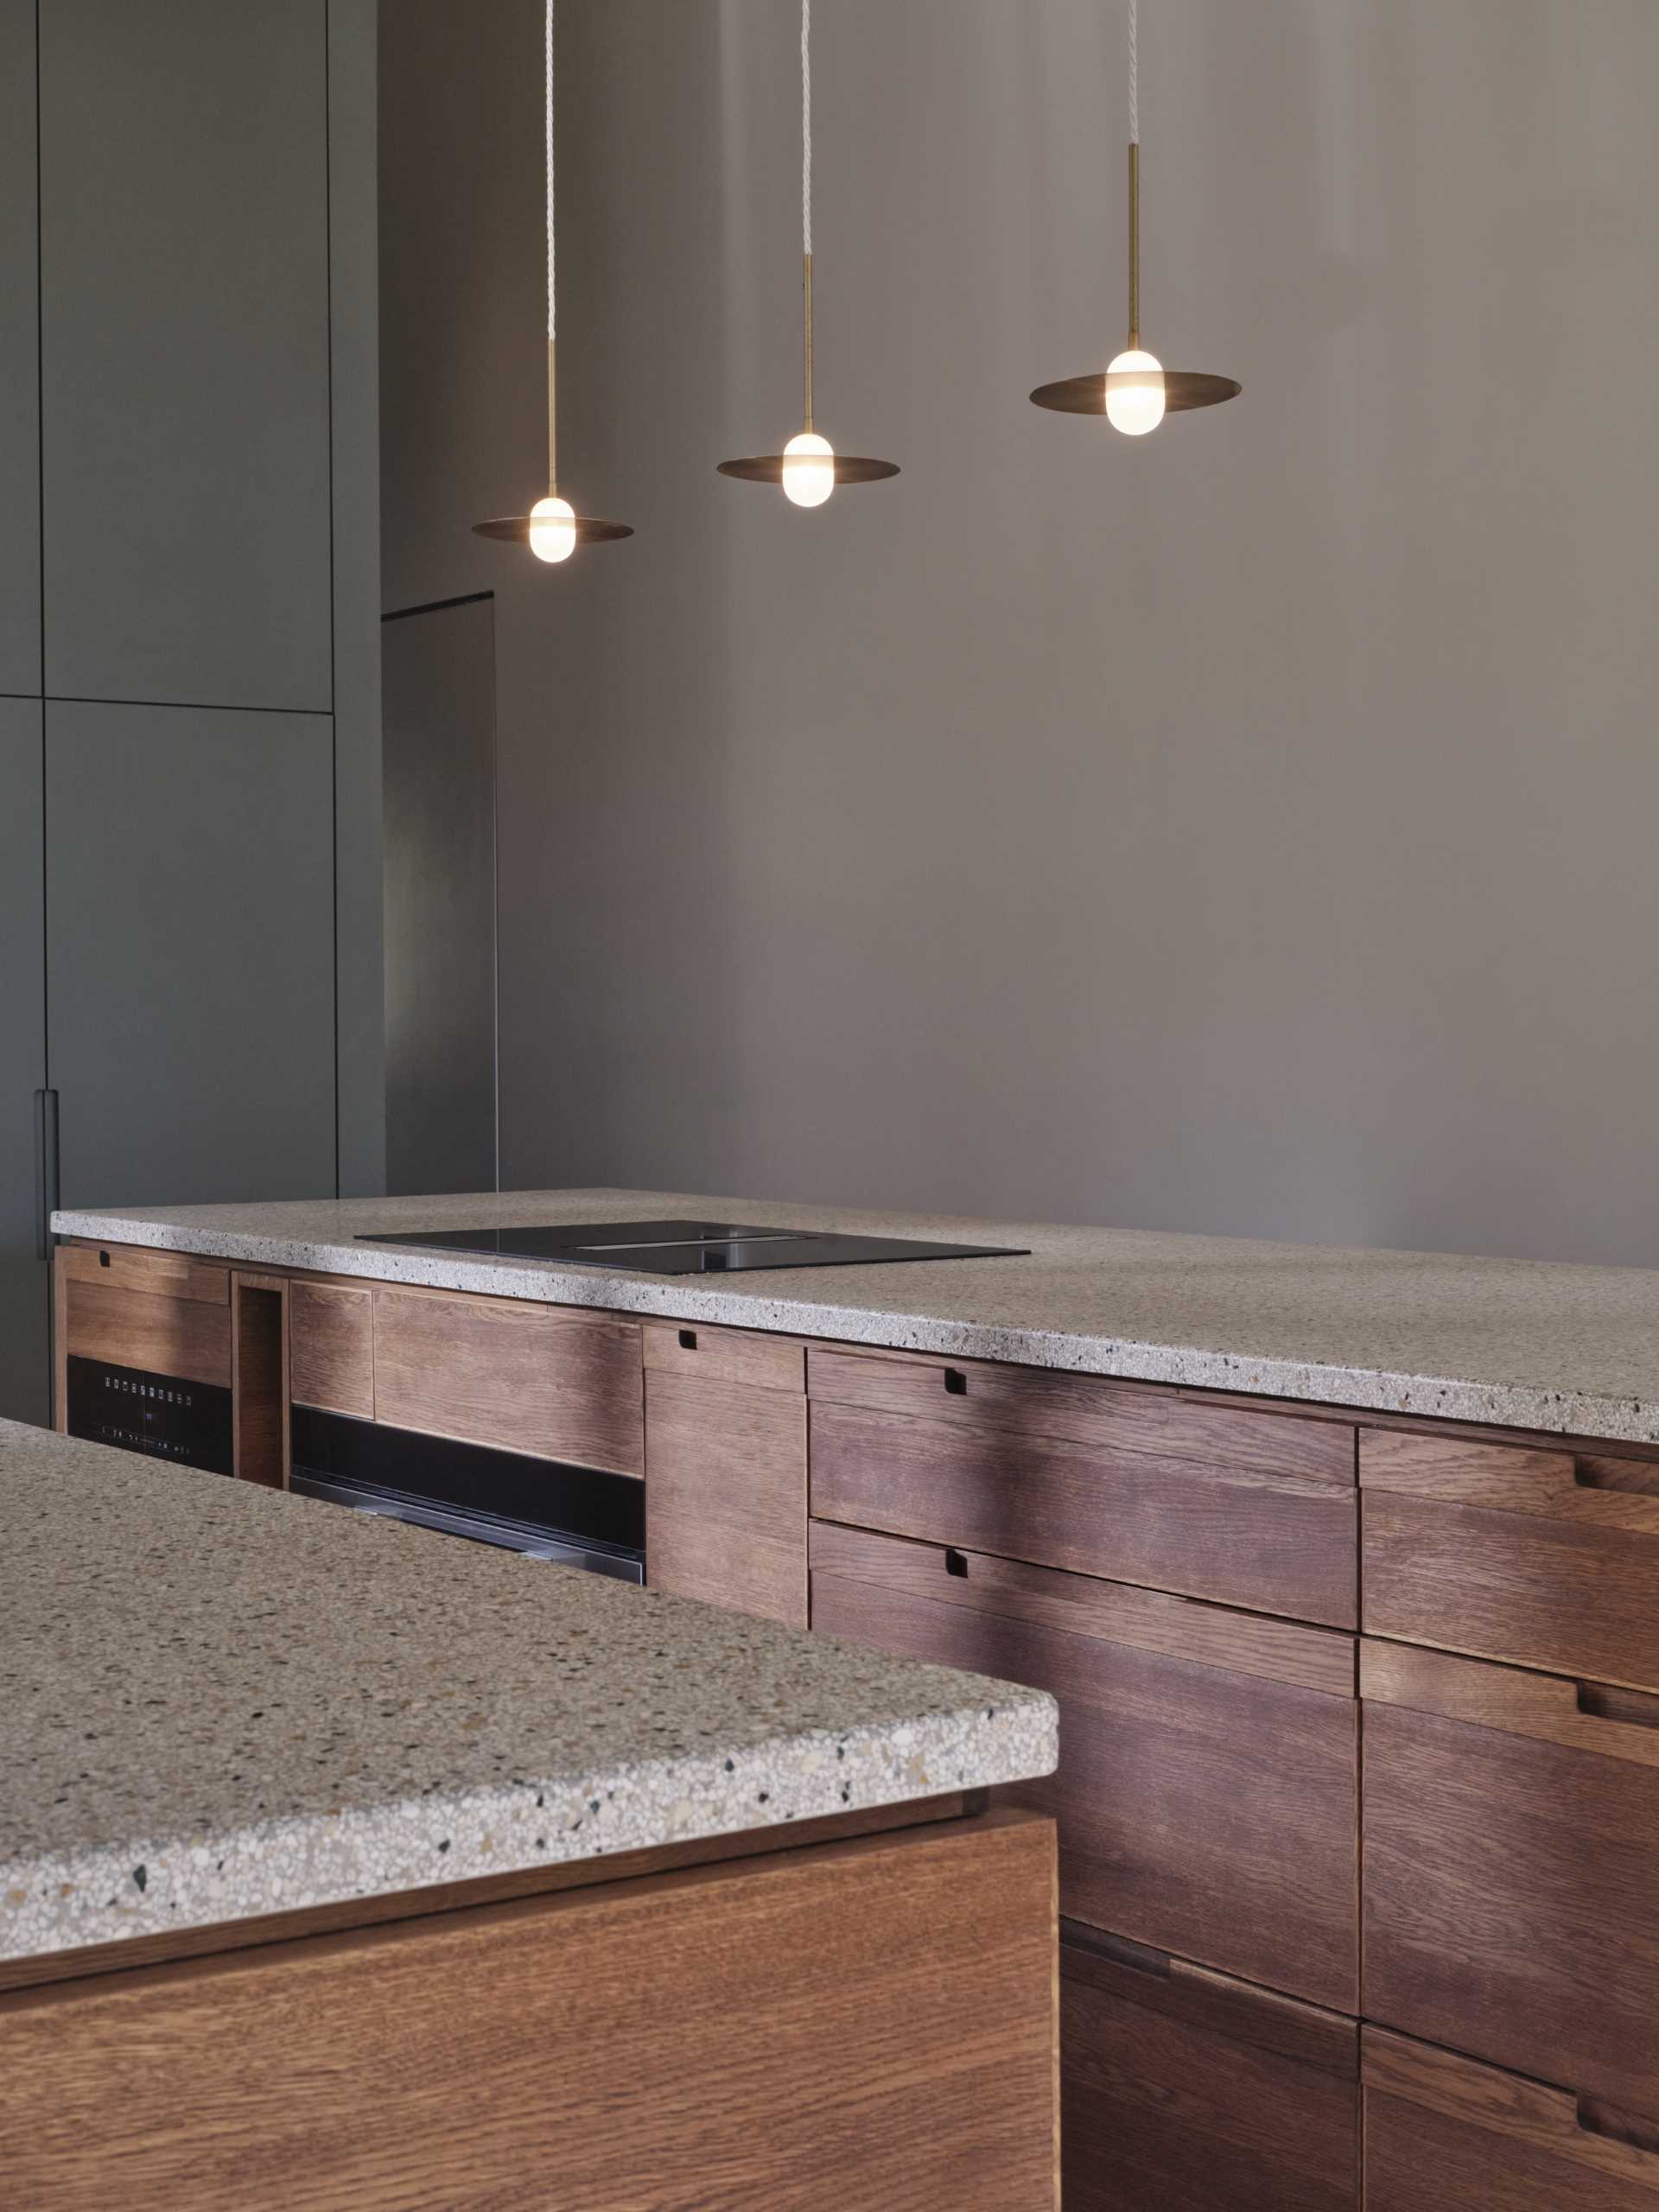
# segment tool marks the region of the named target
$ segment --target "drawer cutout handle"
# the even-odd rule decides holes
[[[695,1351],[697,1347],[697,1332],[694,1330],[683,1328],[677,1332],[677,1339],[680,1348],[688,1351]]]
[[[1638,1462],[1607,1458],[1585,1457],[1574,1460],[1574,1482],[1577,1488],[1659,1498],[1659,1465],[1649,1466]]]
[[[944,1388],[949,1395],[966,1395],[968,1388],[967,1376],[961,1370],[947,1367],[943,1371]]]
[[[1580,1714],[1622,1725],[1659,1730],[1659,1697],[1590,1682],[1577,1684],[1576,1701]]]
[[[112,1266],[110,1253],[106,1250],[99,1250],[99,1263],[102,1268],[107,1268]]]
[[[1647,2156],[1659,2157],[1659,2123],[1630,2113],[1599,2098],[1581,2094],[1576,2102],[1576,2120],[1580,2131],[1623,2144]]]
[[[1169,1979],[1172,1968],[1172,1955],[1064,1916],[1059,1924],[1061,1946],[1091,1954],[1153,1978]]]
[[[947,1548],[944,1555],[947,1574],[954,1577],[965,1578],[969,1575],[969,1562],[965,1554],[953,1548]]]

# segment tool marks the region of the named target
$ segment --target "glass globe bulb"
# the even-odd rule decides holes
[[[1158,359],[1143,350],[1124,351],[1112,359],[1106,372],[1105,413],[1116,429],[1128,435],[1142,435],[1157,427],[1166,413],[1165,376]]]
[[[788,499],[798,506],[813,507],[821,505],[830,497],[836,480],[833,448],[828,441],[815,433],[804,431],[791,438],[785,447],[782,471],[782,486]]]
[[[550,496],[537,500],[530,512],[529,541],[532,552],[543,562],[555,563],[569,558],[576,545],[576,523],[573,506],[561,497]]]

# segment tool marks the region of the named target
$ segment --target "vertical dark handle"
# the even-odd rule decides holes
[[[54,1090],[39,1090],[35,1093],[35,1136],[37,1211],[37,1259],[48,1259],[51,1249],[50,1217],[59,1207],[59,1142],[58,1095]]]

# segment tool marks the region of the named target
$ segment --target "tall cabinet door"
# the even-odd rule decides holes
[[[316,1197],[335,1190],[331,722],[322,716],[48,702],[47,707],[47,907],[50,1068],[60,1103],[61,1201],[66,1206]]]
[[[41,652],[35,85],[36,0],[0,0],[0,694],[38,694],[41,690]]]
[[[41,706],[38,701],[0,697],[0,1416],[44,1422],[48,1414],[47,1268],[38,1254],[34,1128],[36,1091],[45,1082],[41,807]]]
[[[41,230],[46,685],[49,696],[315,710],[332,709],[327,0],[50,1],[41,9]]]

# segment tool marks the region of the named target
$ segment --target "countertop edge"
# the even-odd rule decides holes
[[[226,1260],[601,1310],[935,1354],[1275,1398],[1291,1402],[1649,1445],[1659,1444],[1659,1401],[1552,1391],[1518,1382],[1484,1382],[1233,1353],[1216,1348],[1132,1341],[967,1322],[698,1287],[676,1279],[646,1279],[597,1269],[561,1270],[531,1262],[467,1260],[428,1248],[318,1244],[218,1229],[201,1230],[103,1211],[60,1210],[51,1217],[54,1232]]]
[[[0,1961],[11,1962],[114,1942],[378,1897],[486,1876],[507,1874],[900,1805],[951,1792],[1024,1781],[1052,1772],[1058,1763],[1058,1709],[1048,1694],[1000,1685],[1008,1694],[995,1709],[957,1707],[849,1731],[784,1732],[728,1756],[711,1751],[701,1775],[684,1759],[639,1762],[582,1777],[520,1778],[505,1787],[410,1799],[328,1814],[278,1817],[218,1834],[204,1832],[0,1864]]]

